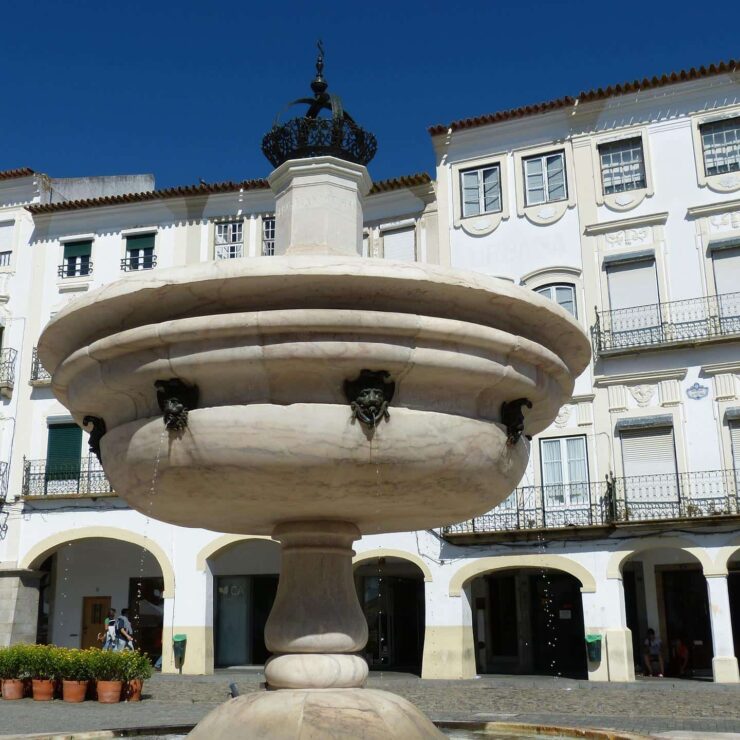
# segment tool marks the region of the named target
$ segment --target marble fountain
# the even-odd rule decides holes
[[[442,735],[413,705],[394,694],[363,688],[369,668],[359,653],[367,641],[367,625],[352,582],[352,543],[364,534],[432,528],[484,513],[504,499],[519,482],[529,457],[528,437],[547,428],[572,392],[574,379],[588,365],[590,348],[580,325],[553,301],[501,280],[436,266],[362,258],[362,204],[371,184],[366,166],[375,149],[374,138],[358,127],[326,89],[319,64],[307,115],[273,127],[262,147],[276,168],[268,178],[276,200],[276,256],[215,261],[131,275],[74,300],[49,323],[39,343],[40,360],[53,374],[53,393],[89,431],[112,486],[134,508],[163,521],[222,532],[270,535],[281,543],[282,565],[277,597],[264,636],[272,657],[264,669],[268,690],[232,699],[203,719],[191,738],[430,738]]]

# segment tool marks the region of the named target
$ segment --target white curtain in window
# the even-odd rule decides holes
[[[565,440],[566,444],[568,468],[569,495],[571,503],[580,503],[588,500],[587,491],[588,474],[586,456],[585,438],[581,437],[572,437]]]
[[[678,496],[678,483],[673,432],[672,427],[664,427],[626,431],[620,433],[622,448],[624,475],[628,479],[625,483],[625,490],[628,500],[676,501]]]
[[[544,491],[546,503],[551,504],[564,503],[563,488],[563,469],[560,439],[553,439],[551,440],[541,440],[542,470]]]
[[[403,261],[415,261],[416,257],[415,250],[415,228],[409,228],[383,232],[383,239],[384,257],[387,259]]]
[[[740,247],[736,248],[712,252],[712,256],[714,268],[715,283],[717,294],[726,294],[740,292]]]
[[[628,308],[658,303],[658,294],[655,264],[654,260],[642,260],[612,266],[607,269],[610,304],[612,310]]]

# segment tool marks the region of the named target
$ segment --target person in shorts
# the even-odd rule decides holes
[[[644,642],[644,663],[646,671],[646,676],[651,676],[655,675],[662,678],[665,672],[662,651],[662,641],[656,635],[654,630],[651,627],[647,632],[647,636]],[[657,666],[658,672],[654,673]]]

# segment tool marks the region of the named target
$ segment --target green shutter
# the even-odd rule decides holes
[[[155,241],[155,234],[152,233],[148,234],[129,236],[126,239],[126,250],[132,250],[145,249],[149,248],[153,249]]]
[[[63,480],[79,478],[81,463],[81,453],[82,431],[75,423],[53,425],[48,428],[46,471],[48,480]]]
[[[77,257],[90,256],[92,247],[92,241],[77,241],[75,242],[69,242],[64,244],[64,259]]]

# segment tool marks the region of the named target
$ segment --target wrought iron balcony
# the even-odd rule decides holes
[[[103,495],[113,493],[112,488],[97,458],[90,456],[77,461],[57,462],[44,459],[38,460],[29,460],[24,458],[24,472],[22,488],[22,496],[39,496],[72,495],[86,496]]]
[[[156,267],[157,263],[157,254],[150,254],[152,255],[134,256],[129,256],[121,259],[121,271],[130,271],[147,270]]]
[[[8,481],[9,467],[7,462],[0,462],[0,503],[5,501],[7,497],[8,487]],[[2,534],[1,529],[1,522],[0,525],[0,535]],[[0,539],[2,539],[1,535]]]
[[[15,367],[17,356],[17,350],[10,348],[3,348],[0,352],[0,394],[6,397],[10,398],[14,387],[15,377]]]
[[[444,527],[443,532],[450,535],[531,530],[542,530],[572,527],[607,527],[619,524],[679,519],[698,519],[740,515],[740,471],[732,470],[713,471],[619,478],[608,477],[606,481],[518,488],[500,505],[486,514],[464,522]]]
[[[596,313],[596,322],[591,329],[595,356],[630,352],[640,349],[707,342],[725,338],[740,337],[740,292],[691,299],[653,304]]]
[[[38,355],[37,347],[33,348],[30,382],[31,386],[39,386],[51,384],[51,375],[43,366]]]
[[[76,263],[65,263],[58,266],[58,277],[62,278],[83,277],[91,275],[93,271],[93,264],[91,260],[86,262]]]

